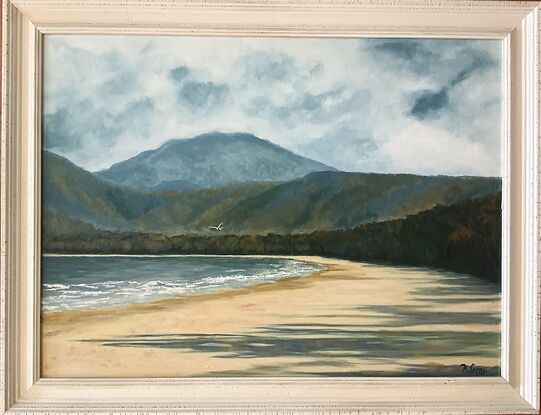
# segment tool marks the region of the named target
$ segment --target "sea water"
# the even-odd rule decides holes
[[[42,311],[52,311],[86,309],[141,303],[182,295],[207,292],[222,289],[244,287],[285,278],[303,276],[324,269],[321,265],[287,258],[226,256],[96,256],[71,255],[67,256],[43,256],[42,261]]]

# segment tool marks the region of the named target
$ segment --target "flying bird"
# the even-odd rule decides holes
[[[217,226],[209,226],[209,229],[213,229],[214,230],[219,231],[223,230],[223,223],[221,223]]]

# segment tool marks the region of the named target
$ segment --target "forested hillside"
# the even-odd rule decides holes
[[[394,264],[437,267],[484,277],[499,283],[501,278],[501,192],[486,197],[461,202],[451,206],[439,206],[405,218],[361,225],[351,230],[317,231],[313,233],[249,235],[222,234],[211,236],[190,235],[168,236],[161,234],[135,233],[118,233],[89,229],[88,225],[77,221],[72,221],[69,226],[62,228],[49,221],[53,226],[45,228],[43,244],[44,251],[50,253],[119,253],[142,254],[251,254],[278,255],[317,255],[361,261],[383,262]]]
[[[45,151],[43,163],[43,209],[45,226],[50,228],[50,220],[60,229],[71,228],[73,220],[82,221],[102,230],[164,233],[168,235],[183,234],[210,235],[209,226],[223,222],[225,232],[237,234],[308,233],[320,230],[351,229],[365,223],[400,218],[440,205],[447,205],[497,192],[501,189],[501,180],[497,178],[473,177],[427,176],[399,174],[354,173],[331,171],[314,172],[288,182],[262,182],[231,184],[221,187],[192,190],[140,190],[113,185],[78,167],[66,159]]]

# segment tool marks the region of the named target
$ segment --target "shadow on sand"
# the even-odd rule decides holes
[[[190,333],[144,334],[101,339],[82,340],[112,347],[162,348],[192,353],[207,353],[222,359],[278,358],[279,363],[271,365],[252,365],[249,370],[212,372],[212,376],[273,376],[280,375],[357,376],[468,376],[480,374],[466,371],[459,365],[423,364],[410,364],[416,360],[439,362],[444,358],[455,357],[469,366],[479,358],[498,358],[500,353],[499,314],[479,312],[438,311],[440,304],[447,302],[452,304],[469,303],[473,301],[499,301],[499,287],[488,285],[483,281],[467,276],[452,274],[443,279],[435,278],[434,284],[418,288],[412,293],[417,305],[405,306],[371,305],[339,310],[335,313],[310,316],[303,322],[262,326],[245,333]],[[497,366],[483,368],[484,376],[499,376],[501,369]],[[377,370],[378,365],[399,363],[399,371]],[[357,363],[369,362],[377,369],[360,371]],[[493,330],[481,331],[470,325],[494,326]],[[291,357],[302,358],[302,362],[284,363]],[[368,323],[343,323],[350,319]],[[319,323],[324,318],[326,323]]]

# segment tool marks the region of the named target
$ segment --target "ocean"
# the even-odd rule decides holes
[[[88,309],[142,303],[182,295],[206,292],[230,288],[239,288],[286,278],[304,276],[323,269],[322,265],[285,258],[228,256],[98,256],[71,255],[67,256],[42,256],[42,311],[47,312],[55,311]]]

